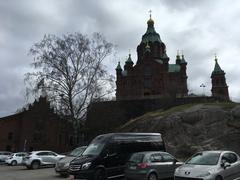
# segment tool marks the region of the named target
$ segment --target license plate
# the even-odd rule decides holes
[[[130,169],[134,170],[135,168],[136,170],[136,166],[130,166]]]

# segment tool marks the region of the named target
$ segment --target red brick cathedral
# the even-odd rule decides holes
[[[123,70],[119,62],[116,71],[117,76],[116,87],[117,85],[116,96],[117,100],[128,99],[135,99],[147,97],[175,96],[180,97],[186,96],[188,94],[187,81],[187,75],[186,73],[187,63],[184,58],[184,55],[181,56],[177,53],[175,64],[169,64],[169,58],[166,52],[166,47],[164,43],[161,39],[159,34],[155,30],[154,25],[154,21],[150,18],[147,22],[148,27],[146,33],[142,37],[141,43],[137,46],[137,61],[135,66],[131,58],[131,53],[126,61]]]

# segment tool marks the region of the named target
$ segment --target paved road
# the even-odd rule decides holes
[[[43,168],[36,170],[29,170],[27,169],[23,166],[14,166],[0,165],[0,180],[68,180],[68,178],[64,178],[57,175],[56,174],[54,170],[54,168]]]
[[[42,168],[35,170],[29,170],[25,168],[27,167],[21,166],[9,166],[1,164],[0,165],[0,180],[71,180],[71,178],[65,178],[60,176],[55,173],[54,168]],[[125,180],[120,178],[116,180]]]
[[[28,169],[24,166],[9,166],[2,164],[0,164],[0,180],[57,180],[72,180],[72,178],[71,177],[65,178],[60,176],[55,173],[54,168],[42,168],[35,170],[30,170]],[[116,180],[125,180],[120,178]]]

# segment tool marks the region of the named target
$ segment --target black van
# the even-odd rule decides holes
[[[107,134],[100,135],[93,139],[87,148],[81,156],[71,161],[69,168],[69,174],[74,175],[74,179],[84,179],[99,180],[103,180],[107,178],[111,179],[112,178],[124,176],[124,170],[125,164],[130,157],[132,153],[143,151],[165,151],[165,145],[160,133],[113,133]]]

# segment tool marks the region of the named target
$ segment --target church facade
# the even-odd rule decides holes
[[[137,46],[137,61],[135,66],[130,53],[123,67],[121,66],[120,61],[116,68],[116,100],[122,100],[141,99],[150,98],[173,97],[175,98],[188,97],[188,92],[187,79],[188,77],[186,72],[187,68],[187,63],[185,59],[183,54],[179,56],[179,51],[177,54],[176,59],[174,64],[170,64],[166,49],[166,45],[162,41],[159,34],[155,31],[154,23],[150,14],[150,18],[147,22],[147,29],[146,33],[142,37],[141,43]],[[217,60],[217,57],[215,57],[215,65],[214,69],[211,74],[212,84],[212,97],[227,101],[230,100],[228,91],[228,87],[226,82],[225,73],[220,67]]]
[[[187,83],[187,75],[186,71],[187,67],[187,63],[184,58],[184,55],[177,54],[175,64],[170,64],[168,55],[167,57],[166,47],[164,43],[161,39],[159,34],[155,30],[154,26],[154,22],[150,15],[150,18],[147,23],[148,27],[146,33],[142,37],[141,43],[137,46],[137,61],[135,66],[133,62],[130,53],[123,68],[121,66],[119,62],[116,70],[116,74],[117,78],[116,83],[117,90],[116,91],[116,100],[147,98],[152,97],[164,97],[168,96],[181,97],[187,96],[188,92]]]

